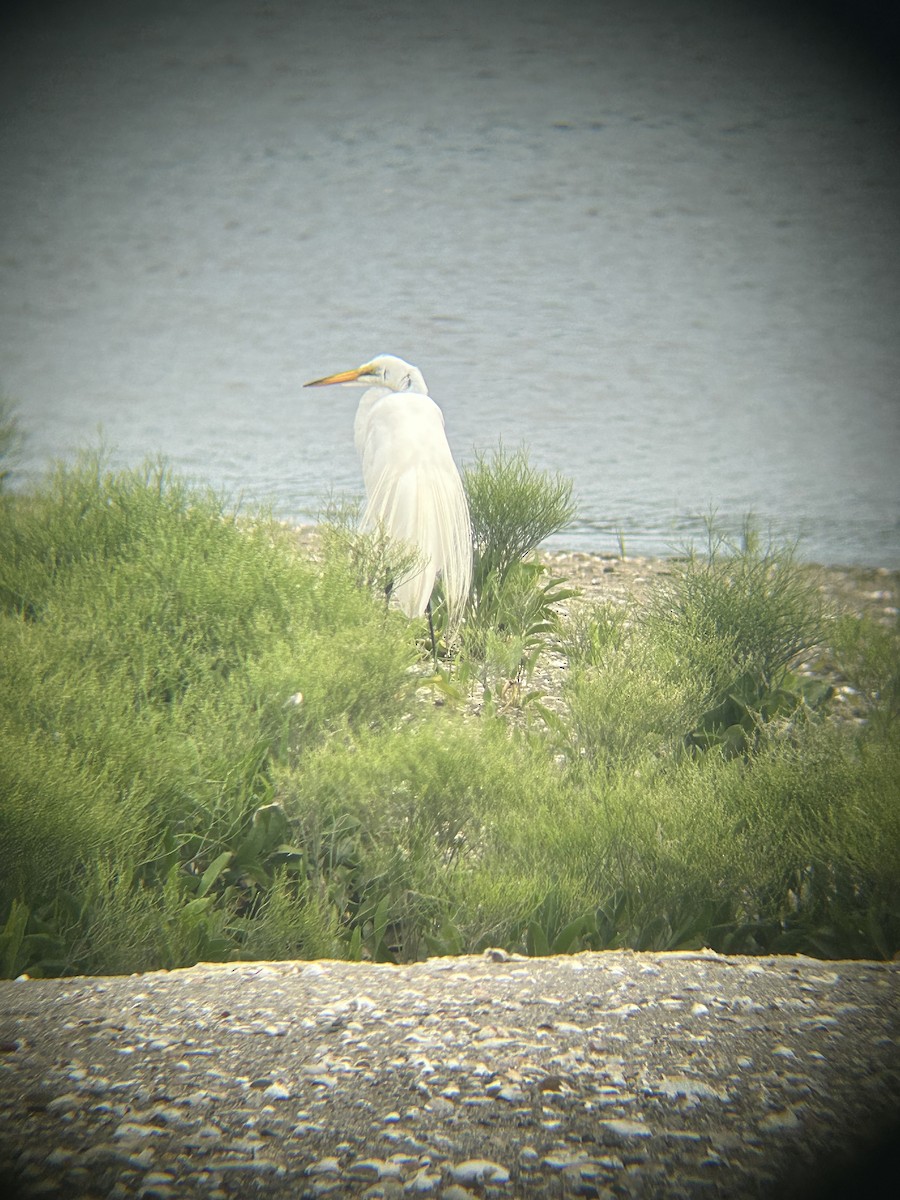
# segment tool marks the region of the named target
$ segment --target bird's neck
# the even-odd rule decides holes
[[[368,388],[362,395],[356,414],[354,425],[354,433],[357,450],[361,452],[360,445],[365,436],[365,431],[374,406],[385,397],[395,394],[392,389],[381,385],[377,385]]]

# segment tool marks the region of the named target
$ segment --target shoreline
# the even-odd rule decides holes
[[[656,579],[668,577],[681,559],[677,556],[667,558],[590,553],[585,551],[539,550],[537,556],[539,560],[583,590],[583,599],[601,602],[605,600],[621,603],[628,599],[645,600]],[[900,569],[877,566],[853,567],[800,563],[801,569],[818,580],[819,589],[830,606],[840,611],[849,611],[858,616],[867,615],[885,623],[895,619],[900,611]]]
[[[685,559],[683,555],[673,554],[669,556],[619,554],[615,552],[562,549],[538,547],[534,557],[582,591],[581,600],[621,603],[633,598],[640,601],[646,597],[655,579],[670,575],[675,564]],[[811,575],[819,577],[819,587],[828,602],[838,609],[888,622],[900,615],[900,567],[868,565],[834,565],[799,561],[798,566]],[[293,531],[302,547],[312,550],[317,539],[319,526],[312,524],[299,525],[285,521],[284,525]]]

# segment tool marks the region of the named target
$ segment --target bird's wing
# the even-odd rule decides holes
[[[420,568],[398,584],[394,592],[407,615],[421,615],[430,597],[438,571],[442,573],[452,620],[459,616],[469,595],[472,571],[472,545],[468,509],[462,482],[447,442],[441,410],[428,396],[408,392],[387,394],[372,403],[360,424],[357,439],[367,496],[362,528],[373,529],[381,525],[390,536],[417,549],[421,560]]]

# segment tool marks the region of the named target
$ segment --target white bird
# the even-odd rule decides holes
[[[361,523],[363,531],[381,530],[415,550],[418,559],[412,573],[399,581],[392,590],[404,612],[411,617],[427,612],[430,620],[430,600],[438,573],[442,576],[451,628],[458,623],[470,593],[473,565],[473,546],[468,506],[462,482],[447,441],[442,411],[429,395],[423,376],[416,367],[393,355],[380,355],[356,368],[311,381],[305,387],[339,384],[368,387],[359,404],[354,425],[355,444],[360,459],[367,500]]]

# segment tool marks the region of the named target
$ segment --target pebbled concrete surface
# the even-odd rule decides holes
[[[10,1192],[36,1196],[127,1198],[332,1197],[599,1197],[767,1197],[883,1195],[882,1170],[896,1158],[889,1139],[900,1108],[900,967],[894,964],[719,956],[709,952],[650,954],[611,952],[532,960],[492,950],[479,957],[435,959],[405,966],[327,962],[235,963],[138,976],[0,982],[0,1153]]]

